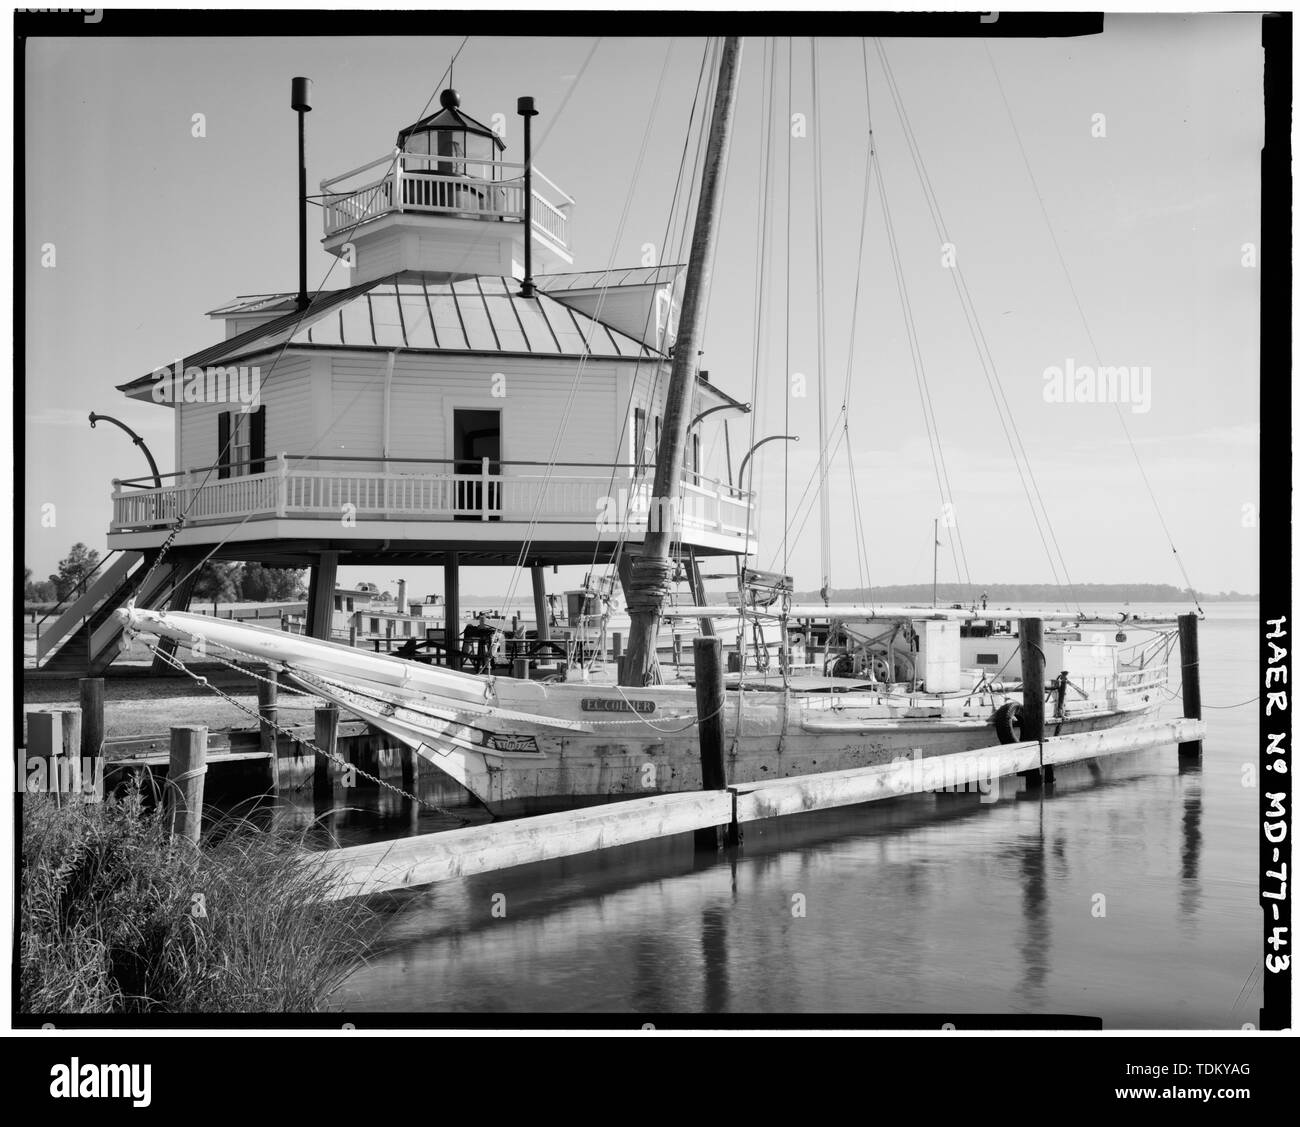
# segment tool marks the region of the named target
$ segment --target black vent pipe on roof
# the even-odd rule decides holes
[[[533,98],[524,96],[517,99],[517,112],[524,120],[523,159],[524,163],[524,276],[518,296],[531,299],[537,295],[532,273],[532,225],[531,221],[532,203],[531,118],[538,115]]]
[[[307,291],[307,189],[305,151],[305,114],[311,110],[312,81],[305,77],[293,77],[292,82],[291,105],[298,115],[299,250],[299,290],[296,301],[298,310],[304,310],[311,301]]]

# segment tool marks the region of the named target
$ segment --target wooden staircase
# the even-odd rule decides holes
[[[179,562],[173,558],[149,574],[153,557],[138,552],[123,552],[95,578],[94,582],[50,624],[43,626],[37,642],[37,664],[41,670],[97,675],[107,668],[119,654],[122,629],[115,612],[134,596],[137,606],[153,609],[165,602],[177,578]]]

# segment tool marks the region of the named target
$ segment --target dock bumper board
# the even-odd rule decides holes
[[[1207,727],[1201,720],[1171,719],[956,753],[841,771],[735,785],[723,790],[660,795],[395,840],[338,849],[311,856],[335,881],[334,896],[339,899],[418,887],[450,879],[724,825],[864,803],[930,789],[929,771],[942,772],[941,785],[995,777],[1114,754],[1133,752],[1203,738]]]

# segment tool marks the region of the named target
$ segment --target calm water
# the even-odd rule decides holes
[[[696,863],[689,840],[651,843],[454,881],[406,900],[388,921],[383,949],[335,998],[345,1009],[392,1012],[751,1012],[946,1012],[1067,1013],[1100,1017],[1107,1028],[1231,1028],[1256,1019],[1259,1004],[1260,915],[1257,903],[1256,790],[1241,785],[1242,765],[1257,760],[1257,712],[1254,706],[1206,709],[1210,731],[1201,768],[1180,771],[1175,746],[1060,769],[1052,794],[1013,793],[1015,780],[1004,781],[1000,801],[981,804],[978,795],[925,795],[747,826],[744,847],[734,859]],[[1227,707],[1256,696],[1256,604],[1211,605],[1201,629],[1204,704]],[[1092,914],[1096,895],[1105,896],[1105,918]],[[796,894],[804,898],[806,916],[793,914]]]

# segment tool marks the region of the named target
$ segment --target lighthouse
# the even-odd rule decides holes
[[[208,314],[225,332],[166,369],[175,386],[208,388],[208,373],[256,372],[256,404],[202,394],[157,396],[158,372],[142,372],[118,386],[122,394],[173,412],[172,467],[159,477],[114,480],[108,546],[120,554],[86,598],[81,614],[44,652],[91,669],[102,669],[116,653],[115,609],[133,597],[138,607],[187,607],[198,563],[207,558],[311,569],[307,622],[313,637],[330,638],[338,566],[440,566],[447,623],[459,635],[459,569],[465,565],[529,569],[539,630],[550,620],[544,578],[553,565],[600,567],[635,554],[645,535],[683,268],[670,266],[577,270],[571,247],[576,201],[520,152],[513,161],[497,131],[467,111],[457,90],[446,89],[433,113],[398,128],[378,158],[319,182],[322,247],[340,260],[331,275],[342,281],[300,303],[298,292],[255,293],[224,302]],[[726,425],[748,408],[702,374],[696,386],[693,428],[673,519],[673,538],[688,577],[697,582],[701,557],[743,557],[755,548],[751,496],[735,484]],[[309,90],[295,81],[293,104],[302,127]],[[531,98],[518,99],[525,127],[537,110]],[[317,110],[312,129],[329,128]],[[448,661],[459,660],[449,632]]]

